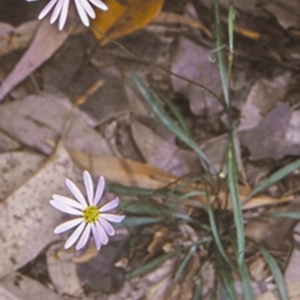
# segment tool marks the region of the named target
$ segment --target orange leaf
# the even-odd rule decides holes
[[[106,3],[110,10],[105,12],[106,11],[97,10],[97,14],[96,19],[92,21],[92,25],[98,30],[103,33],[107,34],[110,38],[115,39],[124,36],[144,27],[150,23],[160,12],[164,3],[164,0],[129,0],[125,1],[111,0],[107,0]],[[97,39],[101,40],[101,44],[105,44],[108,42],[102,36],[94,30],[94,33]]]

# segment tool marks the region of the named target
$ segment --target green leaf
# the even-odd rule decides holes
[[[268,264],[272,273],[281,299],[284,300],[289,300],[289,296],[287,291],[284,278],[280,269],[276,261],[273,257],[266,249],[261,246],[257,244],[258,247],[264,258]]]
[[[151,202],[149,201],[138,200],[134,201],[123,200],[120,204],[120,208],[124,210],[126,213],[130,213],[140,215],[161,216],[162,216],[173,219],[179,219],[192,223],[198,223],[189,217],[187,215],[175,212],[173,210],[166,207],[160,204]]]
[[[237,260],[240,265],[244,260],[245,240],[243,218],[242,208],[239,196],[238,182],[237,173],[237,169],[235,156],[234,147],[233,135],[231,133],[229,136],[228,159],[227,158],[228,168],[228,179],[229,189],[235,225],[237,234]]]
[[[198,278],[197,281],[196,279],[195,288],[192,300],[201,300],[202,298],[201,289],[202,291],[202,282],[201,278]]]
[[[239,273],[241,280],[241,284],[242,282],[244,300],[254,300],[254,297],[252,289],[251,282],[247,268],[245,263],[243,261],[238,267]]]
[[[126,217],[121,223],[113,225],[115,226],[113,227],[120,228],[127,227],[131,227],[142,226],[162,222],[162,220],[158,218],[144,217]]]
[[[171,252],[161,256],[152,260],[140,267],[130,272],[126,275],[126,279],[130,279],[138,276],[142,276],[148,273],[156,268],[162,264],[167,260],[175,255],[179,250],[180,249],[178,249]]]
[[[235,300],[239,299],[238,298],[235,290],[234,281],[232,275],[232,269],[231,267],[220,252],[218,248],[215,253],[216,259],[217,268],[217,272],[220,278],[223,287],[226,294],[226,299]]]
[[[177,105],[176,105],[168,98],[158,91],[156,89],[155,92],[162,101],[167,104],[173,114],[178,121],[182,129],[185,133],[187,135],[191,137],[192,137],[192,135],[180,111],[180,110]]]
[[[273,184],[284,178],[286,176],[293,172],[299,168],[300,168],[300,159],[296,161],[285,166],[273,174],[267,179],[263,182],[250,193],[242,202],[242,204],[244,204],[248,201],[255,195],[268,187]]]
[[[156,116],[165,127],[176,136],[185,143],[197,153],[204,168],[207,169],[207,165],[211,167],[214,171],[214,167],[208,158],[204,153],[199,147],[195,141],[180,128],[166,112],[162,106],[154,95],[152,91],[145,86],[137,77],[133,76],[133,80],[142,95]]]
[[[106,187],[106,191],[109,192],[119,195],[128,195],[133,196],[148,197],[153,195],[156,191],[149,189],[145,189],[132,187],[128,187],[114,184],[107,184]]]
[[[215,243],[218,248],[218,250],[229,265],[231,265],[231,263],[225,251],[222,243],[220,238],[217,226],[215,219],[213,210],[210,202],[210,198],[208,194],[206,195],[207,201],[207,211],[210,223],[212,233],[214,240]]]
[[[183,260],[178,269],[176,273],[175,272],[174,281],[176,283],[178,281],[182,274],[184,270],[185,269],[197,248],[196,244],[195,246],[194,244],[190,249],[189,251]]]
[[[292,211],[294,212],[282,212],[267,214],[267,216],[277,217],[286,218],[295,219],[299,220],[300,218],[300,212]]]

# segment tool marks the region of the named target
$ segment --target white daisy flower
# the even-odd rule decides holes
[[[59,17],[59,24],[58,26],[59,30],[62,30],[66,22],[68,12],[69,8],[70,0],[51,0],[44,8],[40,13],[38,17],[39,20],[43,19],[53,8],[53,12],[50,18],[50,24],[53,24]],[[102,10],[107,11],[108,7],[100,0],[74,0],[77,11],[84,25],[88,27],[90,24],[88,16],[93,19],[97,16],[91,4]],[[29,2],[37,1],[39,0],[26,0]]]
[[[103,177],[99,177],[98,185],[94,196],[94,188],[92,178],[88,171],[84,171],[83,176],[85,188],[86,189],[87,201],[77,186],[70,180],[66,178],[66,185],[75,198],[76,200],[60,195],[53,195],[50,204],[55,208],[65,213],[76,216],[78,217],[61,224],[54,229],[55,235],[77,227],[67,240],[64,246],[67,249],[74,245],[77,241],[76,250],[83,248],[87,243],[90,236],[92,234],[97,250],[100,250],[101,245],[106,245],[108,242],[108,236],[113,236],[115,233],[114,227],[108,222],[113,222],[118,223],[124,220],[125,216],[112,214],[107,212],[115,208],[119,205],[119,199],[117,198],[99,208],[99,204],[103,194],[105,186],[105,181]]]

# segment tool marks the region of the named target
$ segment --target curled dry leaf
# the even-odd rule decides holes
[[[73,166],[70,157],[63,147],[60,144],[55,153],[40,170],[31,177],[21,186],[6,198],[4,202],[0,204],[0,237],[1,247],[7,251],[0,251],[0,279],[23,266],[38,255],[42,249],[55,239],[53,228],[58,224],[61,217],[48,203],[54,191],[58,193],[65,191],[64,179],[73,177]]]

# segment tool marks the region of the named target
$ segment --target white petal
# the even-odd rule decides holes
[[[100,217],[99,221],[102,226],[107,233],[108,235],[113,236],[115,233],[115,231],[112,225],[104,219],[100,219],[102,218]]]
[[[79,241],[76,246],[76,250],[79,250],[83,248],[87,243],[90,236],[91,230],[91,225],[92,224],[88,223],[83,233],[82,234],[80,239],[79,240]]]
[[[57,202],[61,202],[60,203],[68,205],[68,206],[76,208],[80,210],[83,210],[83,208],[81,204],[74,200],[70,198],[60,195],[55,194],[51,197]]]
[[[93,8],[92,7],[87,0],[80,0],[82,5],[82,6],[86,12],[90,17],[91,18],[95,18],[96,16],[96,15]]]
[[[119,215],[111,214],[101,213],[101,218],[103,218],[108,221],[116,223],[119,223],[123,221],[125,217],[124,215]]]
[[[80,224],[80,223],[84,221],[84,219],[82,218],[76,218],[63,223],[58,226],[54,229],[54,233],[56,234],[60,234],[61,233],[69,230]]]
[[[108,242],[108,237],[105,231],[99,221],[97,221],[96,224],[97,231],[101,242],[101,244],[106,245]]]
[[[67,179],[66,180],[66,184],[68,188],[70,191],[74,196],[82,205],[84,209],[88,206],[84,197],[79,189],[71,180]]]
[[[108,9],[108,8],[102,1],[98,0],[89,0],[91,3],[100,9],[101,9],[105,11],[109,10]]]
[[[62,6],[61,14],[59,20],[59,30],[62,30],[66,22],[69,6],[69,0],[64,0],[63,7]]]
[[[92,179],[90,173],[88,171],[84,171],[83,175],[85,187],[89,204],[92,205],[93,205],[94,195],[94,188]]]
[[[82,212],[78,210],[67,205],[61,203],[54,200],[51,200],[50,203],[53,207],[63,212],[68,214],[82,216]]]
[[[50,24],[52,24],[57,20],[59,15],[61,12],[64,1],[65,0],[58,0],[58,1],[54,9],[50,19]]]
[[[99,233],[97,229],[96,224],[93,224],[92,227],[92,232],[94,240],[95,246],[96,244],[96,249],[99,250],[100,250],[101,246],[101,241]]]
[[[102,197],[105,187],[105,180],[103,176],[101,176],[98,181],[98,183],[95,197],[94,201],[94,205],[97,205],[100,201]]]
[[[85,11],[84,7],[82,5],[80,0],[75,0],[75,3],[77,11],[83,24],[87,27],[90,25],[89,20]]]
[[[51,0],[43,9],[40,13],[38,17],[39,20],[43,19],[49,12],[54,6],[57,2],[59,0]]]
[[[64,246],[65,249],[67,249],[71,247],[78,239],[84,229],[84,228],[86,224],[85,222],[82,222],[71,235],[67,240]]]
[[[115,208],[119,205],[119,198],[115,198],[115,199],[109,202],[100,208],[100,212],[106,212],[111,210]]]

